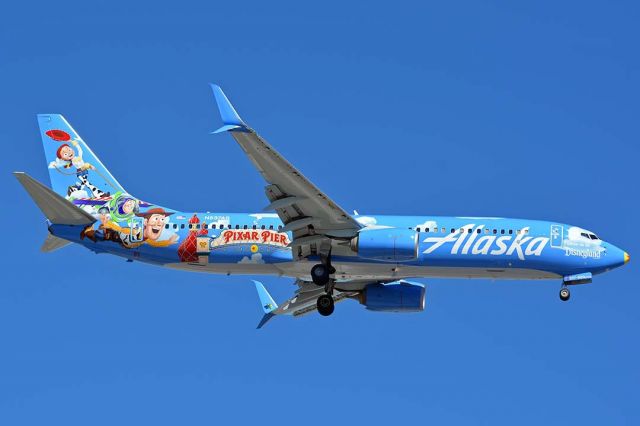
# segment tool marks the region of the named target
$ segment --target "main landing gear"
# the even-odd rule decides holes
[[[570,292],[568,287],[567,286],[563,286],[560,291],[559,294],[560,299],[563,301],[568,301],[570,298]]]
[[[330,275],[331,273],[330,266],[326,264],[316,264],[311,270],[311,276],[314,283],[319,286],[326,286],[330,281]]]
[[[332,296],[328,294],[324,294],[319,296],[317,300],[317,309],[319,313],[323,316],[327,316],[331,315],[334,311],[334,301]]]
[[[331,274],[335,273],[335,268],[331,267],[330,253],[325,256],[321,256],[322,262],[313,266],[311,270],[311,276],[312,280],[316,285],[325,287],[325,293],[318,297],[317,302],[317,311],[323,316],[330,316],[334,311],[334,300],[332,296],[335,282],[331,277]]]

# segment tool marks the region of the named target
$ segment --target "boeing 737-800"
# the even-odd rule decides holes
[[[410,279],[436,277],[535,280],[559,280],[560,298],[565,301],[571,297],[568,286],[592,282],[592,276],[623,265],[630,260],[627,253],[588,230],[557,222],[487,217],[394,216],[349,214],[319,189],[242,120],[221,89],[211,84],[223,123],[215,133],[230,133],[266,181],[266,208],[260,213],[182,212],[141,200],[126,191],[64,118],[58,114],[39,114],[38,120],[49,172],[51,189],[21,171],[14,174],[45,215],[49,234],[41,250],[49,252],[75,242],[97,253],[110,253],[124,258],[180,270],[228,274],[271,275],[292,277],[298,286],[294,295],[278,307],[260,281],[255,282],[264,312],[259,328],[275,315],[299,316],[315,311],[326,317],[334,311],[334,303],[346,299],[356,299],[369,310],[387,312],[418,312],[425,308],[425,286]]]

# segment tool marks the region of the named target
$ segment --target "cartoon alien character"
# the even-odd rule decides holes
[[[56,153],[56,160],[50,163],[50,168],[61,168],[68,169],[72,167],[76,167],[76,175],[79,181],[74,185],[69,186],[68,191],[68,197],[85,187],[90,190],[94,198],[107,197],[110,193],[102,191],[90,182],[88,178],[88,171],[97,169],[89,163],[84,161],[82,157],[83,153],[82,148],[78,140],[74,139],[69,141],[77,151],[77,155],[71,146],[65,143],[60,145]]]

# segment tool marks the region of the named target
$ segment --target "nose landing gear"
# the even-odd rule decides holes
[[[568,288],[569,287],[563,286],[560,291],[559,294],[560,299],[564,302],[568,301],[570,298],[570,292]]]

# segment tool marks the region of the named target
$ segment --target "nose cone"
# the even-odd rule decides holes
[[[620,267],[624,265],[629,261],[630,257],[628,253],[610,243],[605,244],[606,249],[601,260],[602,261],[602,265],[605,269],[605,271]]]

